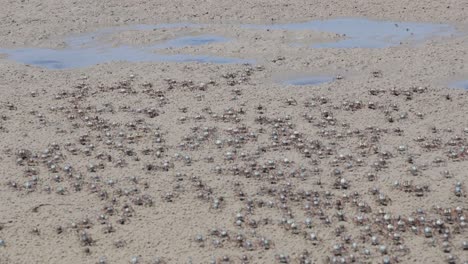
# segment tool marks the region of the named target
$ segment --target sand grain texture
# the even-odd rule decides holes
[[[467,79],[468,39],[466,32],[468,5],[466,1],[223,1],[49,1],[3,1],[0,19],[0,48],[39,47],[61,49],[67,36],[114,26],[188,22],[208,24],[200,29],[157,30],[152,32],[126,31],[99,39],[118,45],[142,45],[186,35],[213,34],[233,39],[229,42],[163,50],[165,54],[199,54],[255,59],[256,65],[186,63],[149,63],[111,62],[85,68],[54,70],[16,63],[0,56],[0,238],[0,263],[98,263],[103,256],[109,263],[141,263],[316,263],[330,263],[355,259],[356,263],[381,263],[388,258],[391,263],[445,263],[450,255],[459,263],[468,262],[466,218],[468,214],[467,182],[468,152],[467,90],[447,88],[452,80]],[[343,37],[327,32],[246,29],[238,26],[245,23],[297,22],[337,17],[361,17],[385,20],[454,24],[461,34],[381,49],[317,49],[290,45],[297,40],[307,44],[333,41]],[[316,86],[284,86],[274,77],[289,72],[340,75],[344,78]]]

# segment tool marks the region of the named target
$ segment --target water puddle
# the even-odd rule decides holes
[[[280,82],[284,84],[286,85],[301,86],[312,86],[331,82],[335,80],[335,78],[334,77],[324,76],[309,76],[305,77],[289,78]]]
[[[467,89],[468,91],[468,80],[460,80],[462,81],[458,81],[450,84],[450,87],[455,88],[463,89]]]
[[[225,64],[230,63],[252,63],[254,61],[235,58],[199,55],[180,54],[168,55],[153,53],[151,51],[139,49],[127,46],[122,46],[103,50],[97,48],[57,50],[51,49],[38,49],[32,48],[26,49],[4,50],[0,49],[0,53],[7,53],[9,59],[25,64],[34,65],[51,69],[58,69],[86,67],[103,63],[115,61],[140,62],[192,62]]]
[[[204,35],[200,36],[194,36],[182,37],[170,40],[167,41],[161,44],[152,45],[151,48],[155,49],[174,48],[181,48],[191,46],[198,46],[205,45],[213,43],[220,43],[229,41],[229,39],[223,37],[210,35]]]
[[[100,37],[112,34],[116,34],[121,32],[130,31],[148,31],[160,29],[164,29],[168,30],[173,29],[173,30],[180,29],[186,29],[199,28],[203,26],[203,25],[194,24],[190,23],[175,23],[171,24],[165,24],[151,25],[143,24],[105,28],[92,32],[73,36],[66,39],[66,44],[71,48],[80,48],[89,47],[100,44],[95,40]]]
[[[102,41],[102,37],[126,31],[154,31],[158,29],[177,30],[191,28],[200,28],[208,26],[200,24],[181,23],[177,24],[139,25],[102,29],[94,32],[71,37],[65,40],[66,47],[61,49],[31,48],[5,49],[0,48],[0,54],[6,54],[9,59],[22,63],[53,69],[77,68],[115,61],[142,62],[190,62],[213,63],[255,63],[255,60],[213,56],[182,54],[170,55],[156,52],[164,49],[190,47],[227,42],[231,40],[221,36],[213,35],[184,36],[168,40],[160,43],[137,47],[127,45],[113,46],[107,41]],[[432,37],[449,36],[456,32],[453,26],[439,24],[415,23],[399,23],[387,21],[379,21],[364,19],[343,18],[299,23],[264,25],[239,25],[244,28],[292,30],[309,30],[335,33],[344,37],[340,41],[315,44],[311,47],[324,48],[380,48],[398,45],[402,42],[409,42],[420,41]],[[288,81],[293,85],[312,85],[332,81],[329,77],[307,77]]]
[[[113,47],[109,44],[96,41],[97,38],[103,36],[129,30],[148,30],[164,28],[196,27],[201,25],[183,24],[164,24],[155,26],[147,25],[141,25],[100,30],[96,32],[79,36],[68,38],[65,42],[67,47],[63,49],[30,48],[8,49],[0,49],[0,53],[7,54],[9,59],[25,64],[34,65],[51,69],[80,68],[113,61],[142,62],[189,62],[212,63],[224,64],[231,63],[253,63],[255,61],[235,58],[200,55],[181,54],[169,55],[155,53],[158,49],[179,48],[204,45],[229,41],[229,39],[219,36],[208,35],[192,36],[186,36],[168,40],[162,43],[142,47],[122,46]]]
[[[400,43],[405,42],[416,43],[434,37],[447,37],[456,32],[455,28],[449,25],[441,24],[381,21],[364,19],[344,18],[341,19],[317,20],[301,23],[278,24],[266,25],[245,25],[246,28],[281,30],[310,30],[324,32],[330,32],[342,35],[345,39],[334,42],[330,42],[317,44],[313,44],[312,47],[319,48],[382,48],[400,45]]]

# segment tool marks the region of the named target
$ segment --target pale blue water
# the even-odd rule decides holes
[[[144,62],[187,62],[218,63],[222,64],[231,63],[253,63],[253,60],[249,60],[234,58],[212,56],[184,54],[168,55],[159,54],[143,49],[126,46],[117,47],[101,50],[94,48],[57,50],[51,49],[38,49],[32,48],[26,49],[4,50],[0,49],[0,53],[5,53],[9,55],[9,59],[26,64],[35,65],[51,69],[80,68],[113,61]]]
[[[304,77],[285,79],[287,80],[282,81],[283,84],[289,85],[300,86],[313,85],[317,85],[334,81],[335,79],[334,77],[322,76],[307,76],[309,77]]]
[[[142,25],[105,29],[92,33],[79,36],[71,37],[66,40],[67,47],[63,49],[30,48],[8,49],[0,49],[0,53],[6,53],[9,59],[25,64],[35,65],[51,69],[80,68],[113,61],[144,62],[187,62],[218,63],[222,64],[231,63],[254,63],[254,60],[248,60],[236,58],[184,54],[168,55],[155,53],[158,49],[173,48],[179,48],[191,46],[197,46],[230,41],[227,38],[213,35],[189,36],[177,38],[158,44],[143,47],[121,46],[114,47],[95,40],[98,36],[129,30],[148,30],[160,28],[196,27],[199,25],[185,24],[164,24],[155,26],[147,25]]]
[[[329,32],[344,35],[345,39],[334,42],[327,43],[313,44],[312,47],[319,48],[382,48],[396,46],[403,42],[409,41],[412,42],[418,42],[432,37],[449,36],[456,32],[455,28],[449,25],[443,24],[419,23],[382,21],[354,18],[343,18],[341,19],[317,20],[301,23],[276,24],[266,25],[245,25],[246,28],[252,28],[290,30],[310,30],[324,32]]]
[[[198,28],[204,26],[200,24],[179,23],[180,24],[140,25],[102,29],[95,32],[69,38],[65,40],[67,47],[63,49],[30,48],[8,49],[0,49],[0,53],[7,54],[9,59],[22,63],[53,69],[75,68],[92,66],[97,64],[115,61],[142,62],[191,62],[214,63],[255,63],[255,59],[244,59],[224,57],[186,54],[169,55],[159,54],[154,51],[161,49],[205,45],[215,43],[221,43],[231,41],[225,37],[213,35],[189,36],[180,37],[161,43],[142,47],[122,46],[114,47],[108,44],[96,41],[96,37],[131,30],[143,30],[185,28]],[[332,32],[342,35],[346,35],[345,39],[335,42],[315,44],[311,47],[320,48],[380,48],[398,45],[403,41],[418,41],[437,36],[449,36],[455,33],[455,29],[448,25],[421,23],[402,23],[386,21],[377,21],[365,19],[344,18],[344,19],[319,20],[302,23],[263,25],[239,25],[245,28],[255,28],[293,30],[310,30]],[[330,81],[311,78],[295,81],[293,85],[306,85]]]
[[[463,81],[458,81],[451,84],[450,86],[454,88],[467,89],[468,89],[468,80],[461,80]]]

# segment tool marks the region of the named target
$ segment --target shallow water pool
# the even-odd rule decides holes
[[[317,85],[334,81],[335,79],[334,77],[324,76],[308,76],[306,77],[289,78],[287,79],[282,81],[282,83],[286,85],[301,86],[310,86]]]
[[[109,44],[96,41],[97,37],[129,30],[148,30],[160,28],[195,27],[199,25],[189,24],[164,24],[155,26],[147,25],[142,25],[104,29],[92,33],[71,37],[66,40],[67,47],[62,49],[30,48],[8,49],[0,49],[0,53],[8,54],[8,58],[17,62],[53,69],[77,68],[90,66],[102,63],[117,61],[140,62],[187,62],[218,63],[222,64],[231,63],[254,63],[254,60],[203,55],[179,54],[173,55],[159,54],[155,52],[158,50],[172,48],[181,48],[191,46],[199,46],[230,41],[229,39],[221,36],[211,35],[185,36],[165,41],[165,42],[142,47],[124,46],[120,46],[114,47]]]
[[[215,43],[224,43],[231,40],[222,36],[214,35],[183,36],[155,44],[139,47],[121,45],[116,47],[104,42],[97,41],[100,37],[121,32],[133,30],[139,31],[161,29],[200,28],[207,25],[186,23],[177,23],[175,24],[143,25],[126,26],[102,29],[95,32],[70,37],[65,40],[66,47],[62,49],[32,48],[4,49],[0,48],[0,53],[7,55],[9,59],[22,63],[53,69],[77,68],[115,61],[142,62],[177,62],[228,63],[245,63],[254,64],[256,59],[245,59],[217,56],[182,54],[171,55],[156,53],[159,49],[178,48],[207,45]],[[314,44],[310,47],[319,48],[381,48],[399,45],[402,42],[418,42],[432,37],[449,36],[455,33],[455,28],[449,25],[439,24],[381,21],[358,18],[343,18],[341,19],[317,20],[301,23],[276,24],[268,25],[238,25],[243,28],[294,30],[309,30],[327,32],[331,32],[342,35],[344,39],[334,42]],[[322,77],[308,77],[289,82],[293,85],[312,85],[327,82],[332,80]]]
[[[450,84],[450,87],[462,89],[467,89],[468,91],[468,80],[463,80],[455,82],[454,82]]]
[[[286,30],[309,30],[323,32],[330,32],[342,35],[344,39],[334,42],[314,44],[310,47],[321,48],[382,48],[396,46],[403,42],[417,42],[434,37],[447,37],[456,32],[455,27],[445,24],[418,23],[404,22],[382,21],[359,18],[340,18],[342,19],[317,20],[301,23],[274,24],[268,25],[245,25],[246,28],[254,28]]]

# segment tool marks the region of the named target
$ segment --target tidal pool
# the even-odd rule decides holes
[[[434,37],[446,37],[456,33],[455,27],[445,24],[418,23],[406,22],[402,22],[382,21],[359,18],[339,18],[341,19],[317,20],[301,23],[274,24],[268,25],[245,25],[245,28],[289,30],[310,30],[322,32],[331,32],[341,35],[344,39],[333,42],[314,44],[310,47],[319,48],[382,48],[396,46],[403,42],[411,42],[416,43]]]
[[[462,80],[460,81],[454,82],[450,84],[450,87],[455,88],[463,89],[467,89],[468,91],[468,80]]]
[[[18,62],[53,69],[77,68],[115,61],[142,62],[177,62],[228,63],[245,63],[254,64],[256,59],[245,59],[217,56],[185,54],[178,54],[172,55],[157,53],[158,50],[170,48],[179,48],[227,42],[231,40],[222,36],[212,35],[184,36],[168,40],[164,42],[141,47],[127,46],[129,45],[114,46],[104,41],[97,41],[100,37],[121,32],[133,30],[139,31],[161,29],[201,28],[207,25],[186,23],[176,24],[138,25],[101,29],[93,32],[70,37],[65,40],[66,47],[61,49],[34,48],[0,49],[0,54],[6,54],[7,58]],[[360,18],[341,18],[343,19],[315,20],[310,22],[266,25],[238,25],[244,28],[294,30],[311,30],[340,34],[344,38],[335,42],[313,44],[311,47],[318,48],[381,48],[399,45],[402,42],[418,42],[432,37],[449,36],[456,32],[453,26],[442,24],[378,21]],[[291,81],[291,85],[312,85],[327,82],[332,80],[322,77],[308,77]]]
[[[0,53],[8,54],[8,58],[17,62],[53,69],[78,68],[114,61],[143,62],[187,62],[218,63],[222,64],[231,63],[253,63],[255,60],[250,60],[235,58],[201,55],[181,54],[170,55],[154,53],[159,49],[176,48],[181,48],[191,46],[197,46],[229,41],[229,39],[221,36],[211,35],[185,36],[165,41],[166,42],[140,47],[127,46],[125,45],[115,47],[107,43],[96,41],[96,38],[101,36],[129,30],[148,30],[160,28],[195,27],[199,25],[187,24],[165,24],[156,26],[146,25],[140,25],[128,27],[122,27],[99,30],[96,32],[68,38],[66,41],[67,46],[62,49],[32,48],[4,49],[0,48]]]
[[[307,77],[288,78],[282,81],[282,83],[286,85],[301,86],[306,86],[311,85],[309,86],[317,85],[334,81],[335,79],[334,77],[324,76],[305,76]]]

